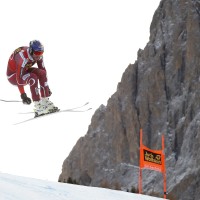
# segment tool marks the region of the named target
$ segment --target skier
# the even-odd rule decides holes
[[[34,102],[34,107],[35,117],[53,112],[60,110],[49,100],[49,96],[52,94],[49,88],[47,81],[47,72],[43,62],[43,58],[44,48],[40,41],[36,40],[30,41],[29,47],[25,46],[20,47],[15,50],[10,57],[8,62],[7,71],[7,75],[8,81],[12,84],[17,86],[20,92],[22,101],[25,104],[31,104],[31,100],[25,92],[24,87],[29,84],[32,97],[32,101]],[[32,67],[36,62],[38,67]],[[40,84],[40,90],[38,87],[38,80]]]

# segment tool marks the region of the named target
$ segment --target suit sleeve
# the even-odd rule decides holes
[[[38,61],[37,62],[38,68],[46,71],[45,65],[44,64],[43,57],[40,57],[42,58]]]
[[[24,82],[22,78],[22,77],[24,73],[24,69],[23,64],[24,64],[22,59],[19,58],[21,57],[16,56],[16,75],[17,85],[19,90],[21,94],[25,93],[24,86]]]

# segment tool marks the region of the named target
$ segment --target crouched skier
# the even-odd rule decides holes
[[[12,84],[17,86],[20,92],[22,101],[25,104],[31,104],[31,99],[27,96],[23,87],[29,84],[32,97],[32,101],[34,102],[34,107],[35,117],[53,112],[55,112],[59,110],[49,99],[51,92],[48,85],[47,80],[47,72],[44,66],[43,59],[44,48],[40,41],[36,40],[30,41],[29,47],[25,46],[20,47],[15,50],[10,57],[8,62],[7,71],[7,75],[8,81]],[[37,62],[37,68],[32,66]],[[38,80],[40,85],[40,90],[38,87]]]

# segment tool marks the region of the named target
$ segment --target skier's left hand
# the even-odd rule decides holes
[[[49,87],[49,95],[50,97],[52,93]]]
[[[27,97],[26,93],[22,93],[24,94],[21,94],[21,97],[23,104],[29,104],[27,105],[31,104],[31,99],[28,97]]]

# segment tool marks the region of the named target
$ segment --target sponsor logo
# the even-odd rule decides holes
[[[161,154],[157,154],[144,149],[144,161],[154,163],[160,165],[162,165],[161,156]]]

